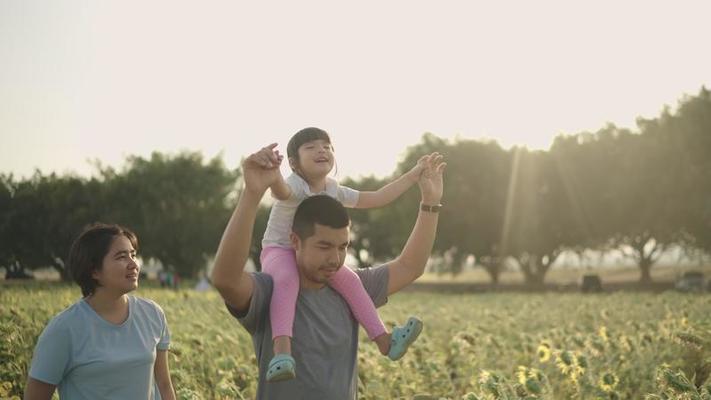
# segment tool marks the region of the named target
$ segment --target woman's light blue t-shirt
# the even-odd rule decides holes
[[[83,298],[53,318],[41,334],[36,345],[29,375],[34,379],[57,386],[60,399],[94,400],[99,399],[160,399],[154,380],[154,366],[157,350],[165,350],[169,348],[170,336],[165,316],[161,308],[155,302],[128,295],[129,317],[120,325],[113,324],[100,317]]]

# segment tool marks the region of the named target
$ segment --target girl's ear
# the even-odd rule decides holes
[[[289,157],[288,159],[289,165],[292,170],[297,170],[298,168],[298,161],[293,157]]]

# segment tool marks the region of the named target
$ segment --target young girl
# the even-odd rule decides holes
[[[270,188],[276,200],[272,208],[262,244],[263,248],[261,255],[262,271],[272,276],[274,285],[270,306],[270,319],[273,333],[274,355],[267,372],[267,381],[273,382],[293,378],[295,374],[295,362],[291,354],[291,340],[295,309],[299,288],[299,277],[294,253],[289,240],[295,210],[302,200],[317,194],[326,194],[340,201],[344,206],[352,208],[369,208],[380,207],[390,203],[418,181],[424,166],[420,163],[394,181],[375,192],[362,192],[340,185],[328,175],[334,167],[335,160],[329,134],[323,130],[311,127],[297,132],[290,140],[287,147],[288,162],[293,172],[286,180],[281,180]],[[355,272],[346,267],[341,267],[329,281],[329,285],[345,299],[357,321],[364,327],[370,339],[376,342],[381,353],[394,360],[400,359],[422,330],[422,321],[412,316],[403,328],[395,327],[392,335],[388,333],[378,314],[372,301]]]
[[[60,399],[86,400],[103,399],[151,399],[175,400],[175,395],[169,373],[167,351],[169,347],[170,335],[163,310],[154,302],[127,294],[137,288],[140,268],[136,261],[137,238],[132,231],[117,225],[95,224],[85,229],[74,242],[69,255],[68,266],[74,279],[81,288],[83,298],[63,311],[52,319],[41,334],[35,348],[24,398],[28,400],[50,400],[57,387]]]

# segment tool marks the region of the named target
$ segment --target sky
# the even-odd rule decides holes
[[[445,138],[494,139],[506,148],[521,144],[533,149],[547,149],[556,135],[598,130],[609,122],[634,129],[636,117],[655,118],[666,104],[673,108],[683,95],[696,95],[702,86],[711,87],[711,54],[707,38],[711,5],[708,1],[475,1],[363,0],[356,2],[330,1],[71,1],[4,0],[0,2],[0,172],[26,178],[36,169],[89,176],[94,170],[91,159],[119,168],[128,155],[148,156],[152,152],[201,151],[207,159],[221,155],[230,169],[238,166],[241,158],[273,141],[284,149],[290,136],[303,127],[316,126],[331,132],[340,176],[390,175],[408,147],[417,143],[426,131]]]

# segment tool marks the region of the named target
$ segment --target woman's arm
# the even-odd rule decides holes
[[[37,380],[29,376],[24,395],[24,400],[49,400],[51,399],[57,385],[54,385]]]
[[[157,385],[162,399],[165,400],[174,400],[176,399],[174,390],[170,376],[168,362],[168,350],[157,350],[156,360],[154,367],[154,373]]]

